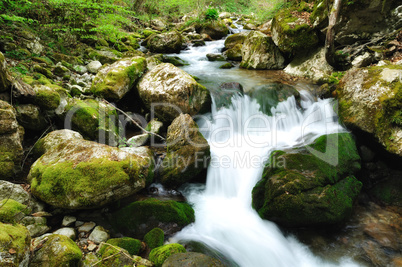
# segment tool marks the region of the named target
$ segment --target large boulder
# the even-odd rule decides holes
[[[340,117],[347,126],[362,130],[375,136],[384,147],[388,151],[397,155],[402,156],[402,114],[401,110],[402,102],[402,84],[401,80],[402,72],[402,66],[394,65],[379,66],[357,69],[352,69],[347,72],[341,80],[337,88],[337,96],[339,100],[339,105]]]
[[[0,51],[0,93],[5,91],[8,90],[8,89],[10,85],[9,76],[7,72],[7,64],[4,56]]]
[[[225,49],[230,49],[234,47],[239,44],[241,44],[242,45],[246,39],[248,34],[250,33],[246,32],[241,32],[239,33],[238,33],[231,35],[226,38],[224,43]]]
[[[162,266],[163,267],[189,266],[200,266],[217,267],[221,267],[225,266],[220,261],[216,259],[201,253],[193,252],[188,252],[186,253],[176,253],[168,257],[164,262]]]
[[[340,133],[321,136],[316,139],[312,145],[301,148],[294,149],[288,152],[280,151],[273,152],[270,158],[270,162],[265,167],[262,178],[254,188],[252,193],[253,207],[262,218],[274,221],[278,223],[290,226],[312,226],[333,225],[344,222],[351,214],[353,203],[360,191],[362,184],[352,175],[360,169],[360,158],[350,133]]]
[[[24,267],[28,266],[30,254],[30,244],[31,238],[27,228],[19,224],[7,224],[0,222],[0,266],[10,266],[15,267],[19,266]]]
[[[199,131],[198,127],[189,114],[182,114],[176,118],[168,128],[167,137],[167,153],[161,164],[159,171],[160,179],[161,183],[168,186],[179,186],[194,179],[202,170],[206,168],[209,160],[210,150],[208,143]]]
[[[301,51],[315,47],[318,43],[319,39],[311,24],[308,16],[298,16],[295,14],[300,12],[291,8],[287,9],[285,8],[278,12],[273,19],[272,24],[272,38],[274,42],[279,48],[283,53],[294,54]]]
[[[135,57],[131,58],[126,58],[118,61],[110,65],[108,65],[100,69],[97,74],[92,83],[91,91],[97,96],[100,96],[104,98],[109,100],[116,101],[120,100],[126,93],[128,93],[145,71],[146,69],[146,62],[145,58],[141,57]]]
[[[149,149],[144,147],[125,150],[85,140],[77,133],[70,130],[58,130],[50,133],[38,142],[35,147],[36,155],[43,154],[32,166],[28,176],[31,187],[32,194],[52,206],[69,209],[87,209],[101,206],[134,194],[145,187],[146,183],[151,183],[153,176],[153,169],[152,154]]]
[[[300,77],[305,77],[310,79],[316,82],[327,82],[334,68],[328,64],[325,58],[325,48],[322,48],[315,51],[308,53],[303,53],[297,54],[293,61],[283,70],[288,74]]]
[[[69,129],[73,129],[92,140],[96,140],[100,143],[116,146],[119,142],[119,124],[118,115],[113,105],[92,99],[81,100],[79,99],[70,99],[66,107],[66,111],[63,115],[64,119],[64,128]]]
[[[35,97],[34,101],[36,105],[38,105],[41,109],[46,110],[56,110],[62,103],[62,99],[61,94],[65,93],[65,90],[59,86],[48,83],[49,84],[43,84],[35,85],[34,84],[33,89],[35,93]]]
[[[271,37],[269,37],[262,33],[257,31],[251,31],[247,36],[247,37],[243,44],[242,51],[242,60],[240,66],[247,69],[282,69],[286,66],[284,64],[285,60],[278,48],[274,43]]]
[[[153,198],[143,200],[134,202],[112,214],[110,221],[114,228],[121,233],[142,239],[149,231],[156,227],[161,228],[165,233],[170,235],[178,231],[195,220],[194,211],[190,205],[186,203],[169,200],[160,200]]]
[[[229,32],[229,30],[228,28],[222,20],[218,20],[214,21],[208,21],[202,24],[201,26],[200,33],[202,34],[206,34],[212,38],[212,39],[217,40],[221,39],[226,36]]]
[[[238,61],[242,61],[242,50],[243,46],[242,44],[238,44],[233,47],[229,49],[224,52],[224,56],[229,60]]]
[[[208,111],[210,108],[211,101],[209,93],[207,89],[196,81],[196,80],[184,71],[169,63],[164,63],[156,66],[141,79],[138,85],[138,91],[141,98],[145,104],[151,111],[155,113],[156,117],[165,122],[171,122],[181,113],[186,113],[192,115]]]
[[[151,52],[160,53],[179,53],[182,48],[184,41],[183,37],[182,36],[179,32],[175,31],[171,31],[171,32],[159,34],[155,34],[150,36],[147,41],[147,46]]]
[[[16,112],[12,106],[8,103],[0,100],[0,179],[4,179],[3,180],[12,178],[19,169],[20,171],[20,165],[22,158],[23,154],[22,141],[23,137],[18,124],[16,117]]]
[[[81,261],[82,253],[80,249],[76,243],[68,237],[61,235],[53,234],[40,239],[37,243],[42,244],[37,246],[35,250],[29,266],[37,267],[42,266],[78,266]]]

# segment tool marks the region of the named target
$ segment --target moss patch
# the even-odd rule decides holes
[[[164,242],[164,232],[162,229],[158,228],[155,228],[150,231],[144,236],[144,240],[150,249],[153,249],[162,246]]]
[[[27,209],[27,206],[20,203],[12,199],[5,199],[1,201],[0,202],[0,221],[6,223],[14,223],[17,218],[18,220],[19,215],[23,216],[29,214],[29,209]]]
[[[25,253],[29,253],[30,240],[30,236],[29,232],[26,227],[19,224],[12,225],[10,224],[4,224],[0,222],[0,253],[4,256],[8,254],[10,250],[13,250],[17,253],[10,255],[10,259],[12,259],[12,264],[10,261],[10,265],[7,265],[8,261],[1,261],[5,266],[18,266],[22,261],[24,257]]]
[[[152,250],[149,256],[149,259],[154,263],[156,267],[158,267],[162,266],[163,262],[170,256],[177,253],[183,253],[187,252],[185,248],[182,245],[175,243],[171,244],[169,244],[156,248]]]
[[[126,250],[127,250],[130,255],[138,255],[141,250],[142,247],[141,242],[140,240],[128,237],[125,237],[121,238],[117,238],[109,239],[107,242],[107,243],[112,245],[117,246]]]

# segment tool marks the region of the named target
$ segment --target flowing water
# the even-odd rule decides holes
[[[260,107],[256,100],[246,95],[234,95],[228,108],[218,108],[213,104],[211,115],[201,116],[198,122],[201,131],[210,144],[212,158],[208,169],[206,186],[191,185],[182,191],[190,202],[194,206],[196,221],[174,236],[172,241],[195,241],[203,243],[233,261],[233,265],[248,267],[273,266],[356,266],[347,259],[339,259],[334,263],[326,262],[312,254],[308,248],[292,237],[286,237],[274,223],[261,219],[251,206],[251,190],[261,177],[264,165],[273,150],[290,148],[308,144],[321,135],[345,130],[338,124],[331,100],[320,100],[316,102],[309,92],[301,91],[301,102],[299,106],[293,96],[282,102],[271,109],[272,116],[268,116],[260,112]],[[269,83],[270,81],[268,72],[248,71],[237,68],[226,70],[217,69],[222,62],[209,62],[206,58],[206,53],[219,53],[223,45],[223,40],[208,43],[203,47],[191,48],[178,56],[191,64],[183,68],[187,72],[200,78],[202,83],[209,88],[217,88],[221,82],[239,82],[244,86],[246,91],[254,86]]]

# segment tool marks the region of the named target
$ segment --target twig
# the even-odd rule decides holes
[[[145,129],[137,122],[133,119],[132,119],[130,115],[127,114],[127,113],[115,106],[113,107],[120,112],[128,118],[139,128],[144,132],[148,134],[154,135],[164,141],[165,141],[165,138],[160,135],[159,134],[148,131]],[[103,100],[104,102],[111,105],[111,103],[104,99]]]
[[[119,251],[118,252],[107,257],[100,260],[92,265],[93,266],[95,266],[103,261],[104,261],[113,257],[116,256],[121,253],[132,260],[132,261],[136,261],[135,260],[132,256],[128,254],[121,248],[107,243],[101,242],[100,245],[106,245],[114,248]]]

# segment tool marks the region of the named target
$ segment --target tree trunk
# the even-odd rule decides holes
[[[335,33],[335,29],[336,23],[338,19],[342,3],[342,0],[335,0],[330,13],[329,16],[329,22],[327,30],[325,46],[325,57],[328,64],[335,68],[337,67],[336,61],[335,58],[335,47],[334,43]]]

